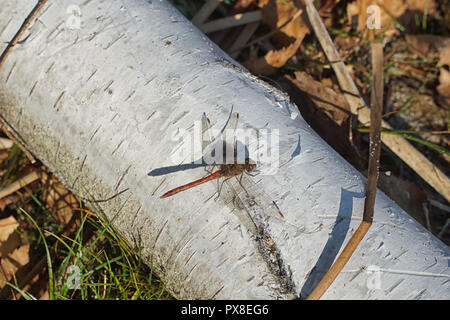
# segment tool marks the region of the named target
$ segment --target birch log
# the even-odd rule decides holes
[[[176,298],[214,299],[285,299],[306,297],[321,278],[350,237],[362,217],[365,182],[363,177],[322,140],[309,126],[286,96],[248,73],[218,48],[166,1],[123,0],[49,0],[0,68],[0,119],[19,140],[85,202],[112,222],[117,231],[135,247],[139,247],[144,261],[153,267]],[[382,192],[378,192],[373,225],[345,268],[322,298],[331,299],[450,299],[449,248],[412,219]],[[211,182],[166,199],[158,198],[165,191],[205,175],[203,167],[158,175],[150,175],[160,168],[171,168],[193,159],[179,156],[190,140],[177,140],[192,133],[203,112],[209,115],[213,126],[219,128],[225,123],[232,106],[240,115],[241,128],[278,131],[278,170],[254,178],[284,213],[284,221],[272,219],[260,220],[258,227],[263,237],[255,237],[246,226],[242,208],[215,198],[216,186]],[[28,0],[6,0],[0,7],[0,51],[10,41],[35,4]]]

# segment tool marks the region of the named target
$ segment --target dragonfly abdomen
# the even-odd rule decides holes
[[[182,186],[180,186],[169,191],[162,195],[160,198],[165,198],[186,190],[204,183],[221,177],[222,176],[222,172],[223,171],[219,170],[205,177],[192,182]]]

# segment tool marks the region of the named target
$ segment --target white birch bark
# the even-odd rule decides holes
[[[365,179],[312,131],[287,97],[249,74],[218,48],[166,1],[122,0],[49,0],[0,69],[0,118],[20,140],[72,190],[92,207],[111,219],[116,230],[141,251],[144,261],[153,266],[168,288],[178,298],[261,299],[306,297],[359,225],[363,209]],[[192,132],[194,123],[206,112],[217,127],[225,122],[232,106],[240,115],[241,125],[246,128],[279,129],[279,168],[274,174],[256,177],[257,182],[277,203],[285,217],[285,224],[272,221],[260,226],[266,236],[265,241],[259,240],[247,230],[236,208],[214,199],[215,185],[211,182],[167,199],[159,199],[160,194],[174,187],[201,177],[206,173],[200,168],[159,176],[148,176],[153,170],[178,164],[174,155],[187,144],[172,139],[176,132]],[[448,263],[449,249],[410,217],[383,193],[378,192],[373,225],[347,265],[323,298],[332,299],[450,299],[450,273]],[[5,0],[0,7],[0,51],[10,41],[35,3],[28,0]],[[80,9],[80,28],[74,28],[73,5]]]

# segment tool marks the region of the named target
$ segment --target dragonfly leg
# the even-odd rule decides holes
[[[204,172],[205,170],[208,174],[212,174],[216,166],[215,164],[213,165],[208,165],[204,167]]]
[[[217,200],[219,198],[223,187],[223,184],[228,180],[232,178],[233,177],[229,177],[227,178],[220,182],[221,181],[217,180],[218,184],[218,190],[217,194],[218,193],[216,198],[214,199]]]
[[[237,179],[240,185],[245,192],[246,192],[247,196],[250,196],[248,192],[244,186],[243,186],[242,182],[243,174],[245,172],[243,172],[238,176],[240,176],[239,179]]]
[[[218,179],[217,182],[217,196],[213,199],[216,201],[219,199],[221,190],[220,182],[219,180],[221,179]]]
[[[252,177],[258,176],[260,174],[258,173],[250,173],[246,171],[242,172]]]

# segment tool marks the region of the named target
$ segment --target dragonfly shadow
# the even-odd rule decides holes
[[[341,189],[341,200],[337,217],[332,231],[315,265],[312,269],[300,292],[300,297],[307,298],[312,291],[322,279],[326,273],[330,269],[344,242],[345,238],[350,226],[351,219],[353,208],[353,198],[364,198],[365,194],[364,192],[359,193],[353,192],[343,189]]]
[[[170,166],[157,168],[152,170],[148,173],[148,176],[160,176],[169,174],[181,171],[184,171],[201,167],[205,167],[208,165],[203,161],[202,160],[200,164],[197,160],[195,162],[184,164]]]
[[[160,176],[182,171],[193,169],[201,167],[205,167],[211,165],[226,163],[225,150],[231,150],[225,145],[225,141],[222,140],[224,132],[229,123],[232,119],[233,111],[233,106],[232,106],[228,117],[224,125],[220,130],[216,137],[208,137],[208,139],[202,141],[202,149],[203,155],[201,159],[194,161],[190,163],[170,166],[157,168],[152,170],[148,173],[148,176]],[[202,131],[209,129],[209,120],[206,116],[206,112],[203,115],[202,121],[204,121]],[[221,148],[222,154],[216,153],[215,147]],[[202,133],[202,139],[205,139],[204,132]],[[247,148],[245,153],[248,154]],[[223,154],[222,158],[219,156]]]

